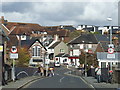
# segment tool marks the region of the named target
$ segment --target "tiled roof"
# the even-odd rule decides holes
[[[9,41],[7,43],[7,47],[10,48],[13,46],[18,46],[19,41],[18,40],[16,36],[14,35],[9,35],[8,38],[9,36]]]
[[[41,44],[43,48],[47,51],[47,50],[43,45],[38,39],[33,38],[33,39],[22,41],[21,42],[21,46],[24,47],[28,48],[28,49],[37,41]]]
[[[75,39],[69,42],[68,44],[97,44],[98,42],[94,35],[92,34],[84,34],[82,35],[81,35]],[[84,41],[84,42],[83,43],[83,41]]]
[[[105,35],[97,34],[95,34],[95,37],[99,43],[99,41],[104,41],[109,42],[109,36]]]
[[[58,37],[65,37],[69,36],[69,31],[67,30],[62,29],[62,30],[51,31],[47,31],[49,35],[52,35],[53,36],[57,34],[58,35],[60,36]]]
[[[6,25],[6,26],[11,32],[11,34],[31,34],[33,30],[34,31],[45,31],[44,27],[43,27],[38,24],[26,23],[20,23],[8,22]]]
[[[60,42],[55,42],[53,45],[48,48],[48,49],[52,49],[56,47]]]
[[[72,31],[76,30],[76,28],[71,25],[63,25],[63,29],[66,29]]]

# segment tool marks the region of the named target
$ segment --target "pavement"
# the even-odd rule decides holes
[[[115,89],[116,90],[116,88],[120,88],[120,84],[116,83],[111,83],[113,84],[104,82],[98,83],[96,78],[95,80],[95,78],[91,76],[92,77],[88,76],[90,77],[85,77],[81,76],[82,79],[86,82],[91,85],[95,88],[100,88],[100,89],[104,88],[105,89],[109,88],[110,89]],[[73,67],[69,67],[70,70],[75,70],[73,71],[78,70],[76,69]],[[78,71],[78,72],[79,72],[80,71]]]
[[[12,90],[14,89],[15,90],[19,90],[20,89],[29,83],[36,80],[43,78],[42,76],[29,76],[31,77],[27,77],[14,81],[16,82],[9,82],[8,85],[2,86],[2,90],[11,89],[12,87]]]

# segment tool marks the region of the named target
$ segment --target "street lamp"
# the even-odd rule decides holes
[[[112,18],[110,17],[106,19],[110,22],[110,28],[111,26],[110,33],[110,44],[112,44],[112,29],[111,24]]]
[[[110,43],[109,48],[114,48],[114,45],[112,43],[112,26],[111,25],[112,19],[113,18],[109,17],[107,19],[110,23],[110,28],[111,26],[110,33]],[[112,69],[112,63],[110,63],[111,65],[110,66],[111,71]]]

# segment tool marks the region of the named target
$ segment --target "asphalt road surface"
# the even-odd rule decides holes
[[[55,75],[52,77],[43,78],[36,81],[32,82],[28,85],[22,88],[24,89],[21,90],[25,90],[27,87],[27,89],[30,88],[28,89],[33,88],[89,88],[89,90],[90,90],[91,87],[80,78],[79,77],[69,76],[64,74],[64,73],[70,71],[67,69],[62,67],[58,67],[56,68],[55,69]],[[93,90],[92,88],[91,90]]]

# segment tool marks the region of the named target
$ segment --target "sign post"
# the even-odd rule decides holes
[[[114,48],[108,48],[108,52],[109,54],[113,54],[114,52]]]
[[[11,46],[13,47],[9,50],[11,51],[10,55],[10,59],[14,59],[13,60],[12,73],[12,80],[15,81],[15,59],[18,59],[18,52],[17,54],[18,51],[16,47],[17,46]]]
[[[109,55],[108,53],[107,58],[111,58],[109,59],[115,58],[115,55],[113,54],[114,52],[114,48],[113,47],[111,48],[112,47],[108,48],[108,51]],[[110,62],[110,68],[112,71],[112,62]]]

